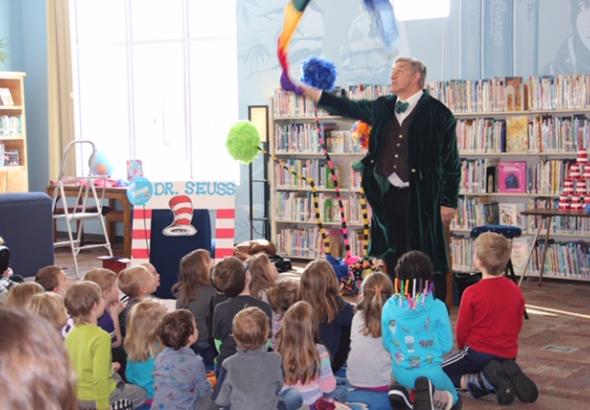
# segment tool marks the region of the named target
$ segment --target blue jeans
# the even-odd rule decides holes
[[[297,389],[293,388],[288,388],[279,392],[279,401],[278,410],[296,410],[303,406],[303,401],[302,397],[300,393]]]
[[[497,356],[476,351],[466,346],[465,348],[455,353],[442,363],[442,369],[452,381],[455,387],[460,387],[460,381],[463,374],[477,374],[484,368],[486,364],[492,360],[496,360],[500,362],[507,360],[506,358],[501,358]]]

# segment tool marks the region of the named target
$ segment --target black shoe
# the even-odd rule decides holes
[[[494,392],[489,390],[485,387],[485,382],[483,381],[483,377],[481,373],[474,375],[477,379],[472,382],[467,382],[467,390],[471,395],[471,396],[476,399],[481,397]]]
[[[502,366],[498,361],[492,360],[486,364],[482,371],[488,382],[494,387],[497,400],[500,405],[509,405],[514,401],[515,395],[515,390],[504,371]]]
[[[432,397],[433,387],[429,379],[425,377],[418,377],[415,382],[415,393],[414,410],[433,410],[434,408]]]
[[[521,402],[528,403],[534,403],[538,397],[538,389],[535,383],[529,377],[524,374],[518,364],[512,360],[507,360],[501,363],[504,372],[514,388],[516,395]]]
[[[390,387],[388,394],[390,405],[393,410],[412,410],[413,408],[409,398],[410,396],[408,390],[402,386],[394,382]]]

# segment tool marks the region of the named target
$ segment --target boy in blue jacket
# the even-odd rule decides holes
[[[451,380],[442,369],[443,355],[451,351],[453,344],[453,334],[447,309],[444,303],[433,296],[432,276],[433,268],[431,261],[423,252],[411,251],[401,257],[396,265],[395,294],[384,304],[382,316],[382,330],[384,347],[391,353],[393,377],[396,382],[390,387],[389,396],[392,408],[422,410],[459,408],[459,398]],[[413,388],[415,392],[414,404],[410,399],[410,392]]]

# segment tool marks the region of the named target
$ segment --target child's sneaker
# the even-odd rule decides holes
[[[389,401],[392,409],[397,410],[412,410],[413,407],[410,401],[410,394],[408,390],[402,386],[396,383],[392,383],[388,392]]]
[[[524,374],[518,364],[512,360],[507,360],[502,363],[502,369],[513,386],[517,397],[522,402],[527,403],[531,403],[535,402],[538,396],[538,390],[536,384],[529,377]]]
[[[429,379],[424,377],[421,377],[415,380],[415,393],[414,410],[451,410],[453,407],[453,397],[451,392],[444,390],[435,389]],[[455,408],[460,410],[460,403],[459,406]]]
[[[492,360],[486,364],[482,371],[483,375],[494,388],[497,400],[500,405],[509,405],[514,401],[515,395],[515,390],[504,371],[502,364],[495,360]]]

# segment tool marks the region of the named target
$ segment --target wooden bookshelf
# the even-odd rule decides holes
[[[24,81],[25,74],[20,72],[0,72],[0,192],[28,192],[28,161],[26,141],[26,123]]]

